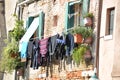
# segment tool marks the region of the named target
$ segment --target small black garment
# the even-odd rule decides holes
[[[57,43],[57,45],[55,51],[55,55],[56,59],[58,59],[62,60],[65,55],[65,41],[63,40],[63,36],[61,36],[58,38],[59,40]]]
[[[55,50],[57,45],[57,41],[56,40],[59,36],[59,34],[57,34],[49,38],[48,43],[48,51],[50,58],[50,62],[51,62],[53,54],[55,53]]]

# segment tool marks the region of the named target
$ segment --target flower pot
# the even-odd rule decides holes
[[[18,55],[18,53],[11,53],[10,57],[11,55],[11,58],[16,58]]]
[[[21,68],[17,70],[17,74],[18,76],[22,76],[24,71],[23,72],[23,68]]]
[[[92,44],[93,38],[91,37],[87,37],[89,38],[84,39],[84,43],[90,44],[91,42]]]
[[[84,59],[89,58],[91,58],[92,57],[91,52],[90,50],[87,50],[84,55]]]
[[[84,39],[84,43],[90,44],[91,42],[92,44],[93,38],[91,37],[87,37],[89,38]]]
[[[85,27],[86,26],[92,26],[92,18],[88,17],[87,16],[84,20]]]
[[[77,43],[82,43],[83,41],[82,35],[80,34],[75,34],[74,37],[74,42]]]
[[[90,63],[92,59],[92,55],[90,50],[87,50],[84,55],[84,58],[86,66],[90,65]]]

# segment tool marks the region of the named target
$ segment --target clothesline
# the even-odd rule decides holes
[[[60,33],[55,33],[58,34],[63,34],[68,32],[74,29],[74,27],[72,28],[67,29],[67,31],[63,31]],[[45,37],[43,36],[51,37],[51,34],[46,35],[40,36],[43,38]],[[39,39],[39,37],[33,37],[35,38],[30,38],[30,40]]]

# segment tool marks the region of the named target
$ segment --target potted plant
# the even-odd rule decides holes
[[[84,59],[84,55],[88,48],[86,45],[81,45],[73,49],[73,54],[72,55],[73,61],[75,61],[78,65],[81,61],[82,63]]]
[[[87,13],[84,17],[84,22],[85,26],[92,26],[92,22],[93,14],[91,13]]]
[[[92,56],[90,48],[89,50],[88,48],[85,52],[84,56],[84,60],[87,67],[89,65],[92,59]]]
[[[91,42],[92,44],[93,38],[93,29],[89,27],[86,29],[86,32],[84,36],[84,43],[90,44]]]
[[[84,35],[86,31],[86,28],[82,26],[79,26],[73,29],[74,41],[76,43],[80,43],[78,44],[83,43]]]

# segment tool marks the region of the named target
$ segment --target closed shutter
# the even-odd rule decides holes
[[[39,25],[38,29],[39,27],[38,31],[39,29],[38,33],[39,39],[41,39],[44,33],[44,13],[42,12],[40,12],[39,17]]]

